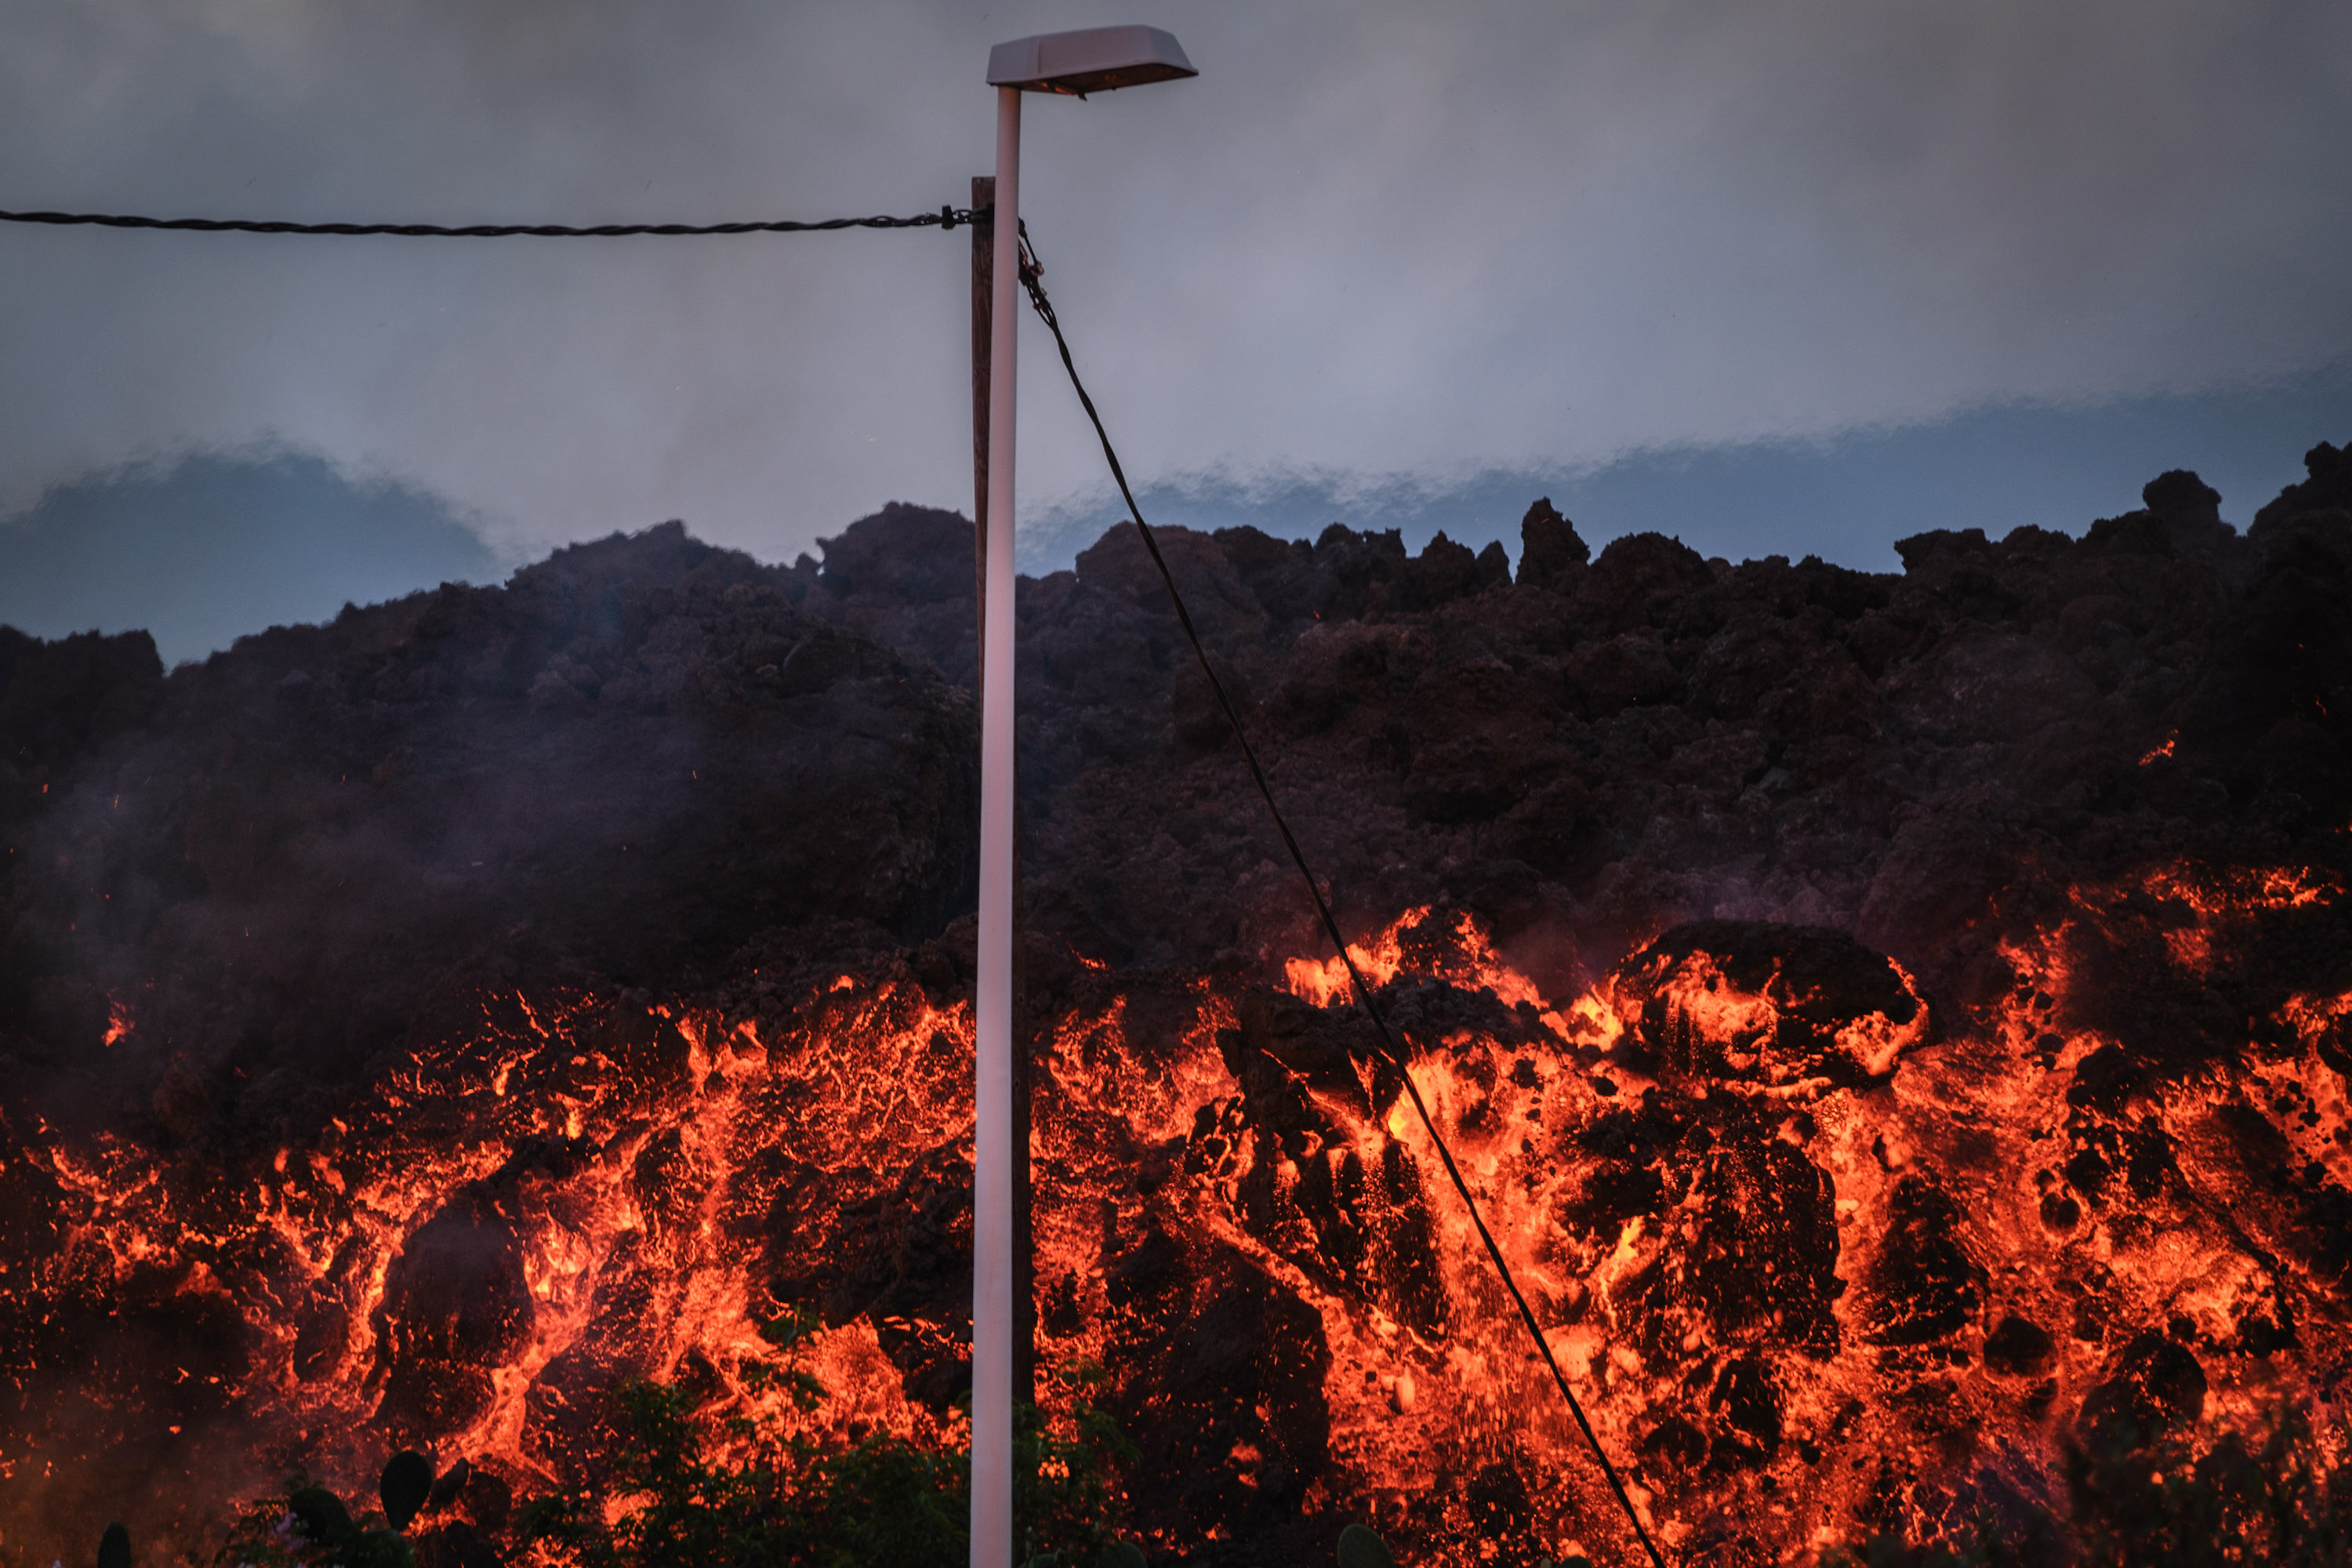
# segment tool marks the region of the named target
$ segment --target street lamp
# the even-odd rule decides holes
[[[1010,1568],[1012,1559],[1014,1163],[1029,1153],[1013,1147],[1014,1047],[1012,1022],[1014,783],[1014,563],[1013,490],[1015,360],[1019,283],[1018,224],[1020,100],[1024,90],[1076,96],[1198,74],[1171,34],[1144,26],[1121,26],[1029,37],[993,47],[987,79],[998,89],[997,159],[992,240],[986,564],[982,655],[982,807],[976,1026],[973,1359],[971,1546],[971,1568]]]

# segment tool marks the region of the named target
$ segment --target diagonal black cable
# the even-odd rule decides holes
[[[128,215],[0,211],[0,221],[37,225],[177,231],[333,236],[383,236],[411,237],[688,237],[794,232],[936,227],[950,229],[972,221],[972,211],[944,205],[938,212],[905,216],[877,216],[807,221],[773,220],[701,225],[661,224],[622,224],[580,226],[551,225],[499,225],[441,226],[419,224],[348,223],[309,224],[270,220],[186,218],[166,219]]]
[[[1538,1323],[1484,1218],[1469,1186],[1412,1078],[1406,1056],[1351,955],[1323,892],[1276,802],[1237,711],[1211,663],[1150,527],[1145,522],[1098,414],[1076,369],[1072,354],[1041,281],[1042,271],[1023,225],[1020,233],[1020,278],[1036,311],[1053,335],[1069,379],[1096,431],[1114,479],[1166,589],[1176,616],[1242,751],[1249,771],[1293,860],[1306,882],[1324,928],[1346,966],[1358,1002],[1376,1027],[1385,1054],[1402,1079],[1407,1093],[1476,1230],[1488,1257],[1654,1568],[1664,1568],[1662,1555],[1643,1525],[1622,1479],[1567,1381]]]

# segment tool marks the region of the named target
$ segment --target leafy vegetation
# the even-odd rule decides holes
[[[877,1430],[845,1447],[828,1447],[756,1417],[733,1417],[724,1425],[736,1456],[723,1461],[708,1451],[698,1398],[686,1390],[639,1380],[617,1391],[624,1429],[613,1490],[629,1504],[611,1524],[583,1497],[551,1497],[524,1510],[521,1531],[585,1568],[948,1568],[969,1561],[969,1458],[966,1452],[930,1447]],[[1101,1374],[1081,1368],[1055,1374],[1072,1412],[1066,1430],[1058,1431],[1029,1405],[1015,1416],[1015,1530],[1024,1560],[1038,1568],[1092,1563],[1112,1542],[1118,1494],[1113,1469],[1133,1451],[1092,1399]],[[781,1389],[801,1414],[814,1412],[824,1393],[814,1378],[789,1359],[755,1371],[755,1380]],[[762,1330],[788,1356],[814,1327],[807,1319],[787,1316]]]
[[[968,1561],[969,1455],[877,1432],[832,1447],[755,1416],[720,1422],[730,1457],[713,1455],[699,1398],[684,1389],[637,1380],[614,1392],[620,1436],[611,1491],[624,1505],[614,1515],[581,1493],[542,1499],[522,1510],[516,1545],[579,1568],[960,1568]],[[1962,1536],[1916,1542],[1894,1531],[1822,1552],[1824,1568],[2352,1568],[2352,1426],[2324,1442],[2304,1412],[2277,1413],[2259,1438],[2229,1431],[2199,1453],[2180,1434],[2117,1426],[2067,1456],[2068,1515],[2042,1510],[2000,1523],[1982,1518]],[[1027,1405],[1016,1411],[1015,1524],[1023,1568],[1147,1568],[1144,1552],[1115,1533],[1121,1497],[1116,1472],[1135,1452],[1094,1400],[1103,1374],[1081,1367],[1055,1374],[1068,1415],[1056,1426]],[[329,1489],[296,1474],[282,1493],[252,1505],[215,1562],[223,1568],[415,1568],[405,1528],[438,1505],[430,1462],[414,1452],[394,1456],[379,1484],[383,1510],[356,1515]],[[824,1390],[796,1361],[814,1323],[788,1315],[762,1330],[782,1354],[751,1374],[803,1415],[819,1408]],[[1396,1568],[1387,1543],[1364,1525],[1349,1524],[1335,1542],[1339,1568]],[[114,1523],[100,1546],[100,1568],[131,1568],[129,1537]],[[1591,1568],[1574,1556],[1558,1568]]]
[[[401,1531],[423,1505],[434,1480],[430,1464],[421,1454],[404,1450],[388,1462],[378,1488],[384,1509],[355,1517],[336,1492],[299,1472],[289,1479],[284,1493],[255,1502],[240,1516],[215,1561],[220,1568],[306,1568],[334,1563],[339,1568],[412,1568],[414,1550]],[[121,1563],[129,1568],[128,1536],[122,1540]]]

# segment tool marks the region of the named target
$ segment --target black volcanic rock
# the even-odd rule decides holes
[[[1709,1117],[1685,1104],[1685,1111],[1704,1130],[1680,1145],[1678,1161],[1670,1163],[1667,1191],[1678,1199],[1676,1214],[1658,1254],[1630,1279],[1625,1295],[1639,1317],[1644,1355],[1670,1363],[1683,1340],[1824,1356],[1836,1350],[1842,1332],[1832,1305],[1846,1289],[1836,1274],[1841,1251],[1832,1180],[1797,1147],[1750,1116]]]
[[[2114,1358],[2109,1379],[2095,1387],[2084,1399],[2076,1424],[2084,1442],[2095,1450],[2134,1447],[2155,1440],[2175,1427],[2195,1422],[2203,1410],[2209,1387],[2207,1376],[2193,1352],[2160,1332],[2149,1331],[2137,1336]]]
[[[1245,1540],[1296,1534],[1301,1497],[1323,1479],[1329,1459],[1328,1418],[1316,1394],[1329,1366],[1329,1354],[1318,1315],[1241,1255],[1226,1247],[1194,1247],[1151,1302],[1118,1325],[1146,1373],[1137,1383],[1159,1394],[1149,1411],[1130,1406],[1121,1414],[1142,1438],[1139,1468],[1159,1482],[1138,1513],[1139,1525],[1192,1533],[1206,1528]]]
[[[1917,1345],[1958,1332],[1969,1324],[1982,1298],[1984,1269],[1968,1256],[1959,1241],[1962,1216],[1955,1201],[1930,1177],[1907,1172],[1896,1181],[1890,1201],[1890,1225],[1880,1254],[1867,1279],[1864,1309],[1873,1343]]]
[[[864,918],[915,938],[937,930],[971,895],[973,724],[969,698],[901,657],[791,606],[765,569],[666,528],[562,552],[497,589],[454,587],[344,616],[330,626],[276,628],[157,682],[148,645],[131,638],[125,673],[89,662],[82,638],[16,660],[32,679],[42,658],[84,660],[54,679],[65,714],[26,719],[19,747],[78,757],[71,773],[19,803],[10,823],[11,1047],[28,1061],[72,1070],[107,1026],[110,998],[135,995],[150,1039],[175,1037],[197,1072],[224,1074],[211,1099],[234,1116],[238,1084],[289,1060],[330,1077],[434,1031],[434,1007],[464,1007],[467,986],[585,979],[674,985],[688,973],[717,976],[751,935],[818,918]]]
[[[2050,1363],[2055,1345],[2047,1331],[2021,1316],[2012,1313],[2003,1318],[1983,1344],[1982,1352],[1988,1368],[2000,1375],[2025,1376],[2039,1374]]]
[[[391,1268],[377,1329],[386,1377],[384,1418],[405,1441],[430,1441],[433,1434],[469,1425],[482,1415],[494,1396],[489,1370],[510,1357],[530,1322],[530,1299],[517,1230],[488,1190],[467,1191],[412,1236]]]
[[[152,638],[144,631],[109,636],[87,632],[47,643],[9,628],[0,627],[0,729],[10,743],[0,782],[9,786],[11,810],[23,810],[34,804],[18,795],[29,785],[36,795],[48,770],[69,763],[100,742],[147,721],[162,696],[163,672]]]
[[[1852,1087],[1891,1075],[1901,1051],[1930,1037],[1925,1005],[1889,960],[1843,932],[1822,928],[1759,921],[1706,921],[1676,926],[1621,965],[1614,990],[1639,1047],[1684,1084],[1769,1084],[1783,1096],[1828,1082]],[[1752,1016],[1731,1002],[1736,994],[1769,1002]]]
[[[1626,535],[1606,545],[1577,589],[1577,607],[1599,626],[1620,632],[1646,625],[1663,627],[1669,624],[1682,596],[1712,584],[1714,576],[1704,559],[1679,541],[1653,532]]]
[[[2275,528],[2306,513],[2352,510],[2352,447],[2340,448],[2324,440],[2309,450],[2305,457],[2306,480],[2288,487],[2281,495],[2259,510],[2247,533],[2258,543],[2267,543],[2266,535]]]
[[[1590,549],[1570,522],[1545,497],[1534,501],[1521,521],[1522,550],[1517,580],[1523,585],[1549,587],[1572,593],[1591,558]]]
[[[974,598],[973,530],[969,521],[952,513],[893,502],[879,512],[853,524],[836,538],[824,542],[823,584],[829,595],[847,603],[924,605]]]

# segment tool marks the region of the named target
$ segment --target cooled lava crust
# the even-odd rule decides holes
[[[2065,1506],[2069,1444],[2259,1428],[2280,1407],[2333,1408],[2348,1356],[2352,766],[2352,460],[2326,446],[2242,536],[2186,473],[2078,540],[2031,528],[1906,539],[1897,576],[1773,557],[1732,566],[1649,533],[1590,552],[1547,502],[1528,512],[1520,558],[1331,527],[1315,543],[1165,530],[1174,570],[1552,1345],[1677,1561],[1761,1563],[1893,1525],[1917,1535]],[[757,1319],[786,1302],[821,1312],[819,1427],[952,1437],[969,1334],[971,931],[975,793],[971,527],[952,515],[893,505],[786,569],[696,543],[677,524],[563,551],[496,588],[454,587],[264,635],[166,675],[144,636],[0,639],[6,963],[0,967],[0,1562],[72,1560],[115,1517],[161,1561],[299,1463],[358,1492],[399,1444],[470,1467],[423,1526],[447,1562],[499,1561],[518,1500],[602,1475],[614,1380],[657,1375],[740,1410]],[[1140,1454],[1124,1479],[1155,1563],[1294,1563],[1368,1518],[1419,1561],[1631,1560],[1630,1541],[1495,1285],[1278,847],[1129,527],[1019,591],[1025,1013],[1033,1082],[1038,1349],[1047,1366],[1093,1362]]]

